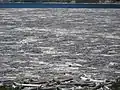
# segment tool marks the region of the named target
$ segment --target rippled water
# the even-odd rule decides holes
[[[100,78],[102,79],[109,78],[111,79],[119,75],[120,75],[120,36],[120,9],[0,9],[0,80],[13,79],[22,77],[26,77],[43,78],[50,79],[54,77],[63,76],[68,75],[66,76],[71,76],[75,77],[83,74],[90,75],[95,78]]]

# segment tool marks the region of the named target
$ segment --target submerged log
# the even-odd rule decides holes
[[[104,84],[99,83],[101,84],[97,85],[94,89],[93,87],[93,90],[97,90],[104,87]]]
[[[120,90],[120,77],[118,77],[115,82],[113,82],[110,88],[113,90]]]

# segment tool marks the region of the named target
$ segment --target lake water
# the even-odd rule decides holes
[[[64,76],[77,77],[80,75],[84,74],[97,79],[104,79],[106,78],[111,79],[120,75],[120,10],[118,9],[69,9],[64,9],[0,9],[0,80],[13,80],[17,78],[28,77],[46,79],[51,79],[55,77]]]

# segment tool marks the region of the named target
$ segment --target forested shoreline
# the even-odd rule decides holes
[[[105,2],[110,3],[116,3],[120,2],[120,0],[0,0],[0,2],[44,2],[42,3],[47,2],[51,3],[50,2],[52,3],[53,2],[59,3],[57,2],[62,3],[107,3]]]

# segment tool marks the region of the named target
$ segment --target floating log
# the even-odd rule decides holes
[[[79,86],[84,87],[85,86],[94,87],[95,85],[95,83],[63,83],[59,85],[66,85]]]
[[[16,82],[12,83],[16,86],[20,86],[27,87],[41,87],[43,85],[39,84],[21,84]]]
[[[100,84],[96,86],[93,90],[97,90],[104,87],[104,84],[101,84],[100,82]]]
[[[53,82],[50,82],[46,85],[51,86],[61,84],[61,83],[66,82],[73,80],[73,78],[67,78],[69,79],[59,80],[53,79]]]
[[[65,82],[73,80],[73,78],[70,78],[62,80],[59,82]]]

